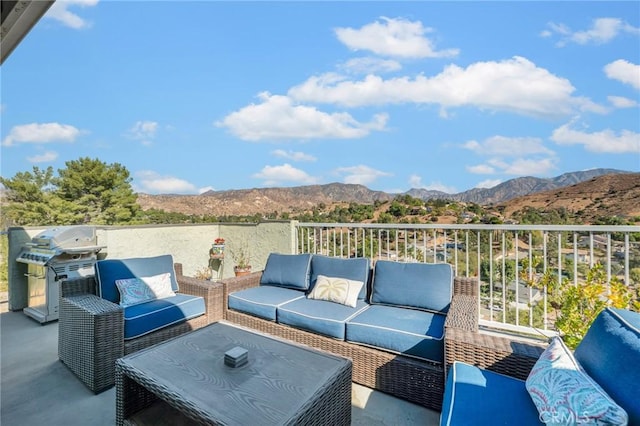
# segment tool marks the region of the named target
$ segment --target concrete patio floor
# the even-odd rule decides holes
[[[57,359],[57,322],[41,325],[21,312],[6,312],[6,301],[0,304],[0,356],[1,362],[0,379],[0,425],[5,426],[40,426],[44,425],[63,426],[98,426],[115,424],[115,387],[96,395],[87,388]],[[437,425],[439,420],[438,413],[376,391],[354,384],[352,394],[352,425]]]

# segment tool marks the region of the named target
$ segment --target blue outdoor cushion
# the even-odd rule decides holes
[[[148,277],[165,273],[170,273],[171,281],[171,285],[174,292],[178,292],[178,285],[174,268],[173,256],[169,255],[161,255],[161,256],[142,258],[116,259],[110,259],[100,260],[95,263],[95,274],[98,287],[98,295],[102,298],[110,301],[114,303],[119,303],[120,295],[115,283],[116,280],[121,279]]]
[[[175,296],[161,299],[157,299],[124,308],[124,339],[126,340],[135,338],[171,325],[180,323],[204,314],[206,309],[203,297],[184,294],[178,294]]]
[[[320,300],[301,298],[280,306],[277,310],[277,322],[338,339],[345,340],[345,322],[368,306],[363,300],[357,300],[355,308],[341,304]]]
[[[375,265],[373,278],[371,303],[417,308],[444,313],[448,312],[453,293],[453,270],[450,264],[442,263],[435,264],[419,263],[405,263],[390,261],[378,260]]]
[[[542,425],[537,410],[525,388],[525,381],[506,376],[456,361],[451,367],[448,374],[439,426],[490,425]]]
[[[267,262],[260,281],[261,286],[265,285],[289,288],[305,291],[309,289],[311,254],[304,254],[294,255],[271,253],[268,258]]]
[[[370,260],[367,258],[351,258],[347,259],[317,255],[313,255],[311,262],[311,281],[310,290],[315,285],[318,275],[323,275],[327,277],[334,277],[363,282],[364,284],[359,294],[358,299],[365,299],[370,272]]]
[[[291,301],[301,298],[305,298],[304,292],[297,290],[267,285],[250,288],[229,294],[228,299],[228,308],[239,311],[272,321],[276,321],[276,311],[277,307]]]
[[[640,314],[626,310],[607,308],[598,315],[574,353],[576,359],[591,378],[595,380],[615,402],[627,412],[630,425],[640,424],[640,404],[638,399],[640,386]]]
[[[370,305],[369,308],[360,313],[346,323],[346,340],[352,342],[384,349],[394,352],[436,362],[443,362],[444,354],[444,328],[445,316],[440,314],[418,310],[380,305]]]

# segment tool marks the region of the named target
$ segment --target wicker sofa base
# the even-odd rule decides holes
[[[349,358],[353,361],[352,381],[367,387],[378,390],[437,411],[441,411],[444,389],[444,373],[442,364],[423,361],[384,351],[315,334],[231,310],[225,310],[225,317],[227,321],[265,333],[323,350]]]

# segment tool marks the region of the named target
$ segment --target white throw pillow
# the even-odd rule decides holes
[[[324,300],[341,304],[355,308],[358,296],[364,284],[362,281],[357,281],[336,277],[327,277],[323,275],[318,275],[314,289],[306,296],[311,299]]]
[[[618,425],[626,425],[628,421],[628,415],[584,370],[564,343],[561,338],[555,337],[533,367],[526,381],[526,387],[540,415],[540,420],[549,425],[579,424]]]
[[[171,273],[164,273],[158,275],[147,277],[139,277],[124,279],[118,279],[115,283],[120,293],[120,305],[126,307],[146,302],[152,300],[175,296],[175,293],[171,286]]]

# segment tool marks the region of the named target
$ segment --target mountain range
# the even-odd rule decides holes
[[[367,204],[388,201],[401,194],[396,194],[372,190],[362,185],[337,183],[292,187],[240,189],[236,190],[208,191],[199,195],[160,195],[138,194],[138,202],[144,210],[155,208],[169,212],[175,212],[187,214],[220,216],[247,215],[308,211],[323,204],[329,206],[338,203],[352,203]],[[472,202],[486,206],[509,203],[515,199],[542,193],[552,192],[578,184],[585,183],[587,187],[574,192],[567,192],[568,196],[574,195],[589,198],[606,198],[608,193],[636,195],[629,200],[631,211],[640,197],[640,174],[613,169],[594,169],[568,173],[552,178],[521,177],[504,182],[492,188],[476,188],[455,194],[414,188],[404,193],[423,200],[434,199],[445,199],[462,202]],[[606,181],[588,183],[605,176],[614,176]],[[548,195],[544,199],[554,200],[565,198]],[[527,201],[519,200],[517,204],[527,205]],[[600,189],[589,190],[588,186],[596,186]],[[615,209],[616,200],[610,199],[613,204]],[[602,195],[599,191],[605,191]]]

